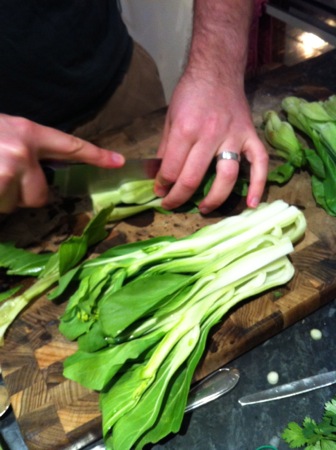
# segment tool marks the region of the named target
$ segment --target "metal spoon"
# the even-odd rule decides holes
[[[222,367],[209,375],[205,378],[193,386],[190,391],[188,401],[185,412],[188,412],[214,400],[220,397],[235,387],[239,380],[240,376],[238,369],[234,368],[224,368]]]
[[[0,385],[0,418],[5,414],[8,409],[10,405],[10,402],[8,392],[4,385]]]

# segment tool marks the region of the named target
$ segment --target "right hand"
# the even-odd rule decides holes
[[[124,163],[124,157],[116,152],[100,148],[88,142],[76,137],[49,127],[43,126],[24,118],[0,114],[0,213],[10,213],[18,207],[40,207],[47,203],[48,195],[48,186],[39,162],[43,159],[81,162],[105,168],[120,168]]]

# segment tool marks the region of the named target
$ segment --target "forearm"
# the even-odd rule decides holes
[[[193,33],[187,68],[188,73],[198,77],[202,77],[202,72],[205,79],[229,85],[233,88],[243,84],[245,68],[247,59],[249,30],[252,19],[254,0],[194,0]]]

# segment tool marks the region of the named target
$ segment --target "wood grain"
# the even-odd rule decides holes
[[[58,305],[42,297],[20,315],[8,332],[4,348],[0,349],[0,358],[3,376],[11,398],[12,405],[26,443],[30,450],[77,449],[101,436],[101,422],[97,394],[87,390],[63,377],[62,364],[65,358],[76,350],[76,345],[67,341],[58,331],[59,318],[65,308],[63,304]],[[281,188],[273,186],[266,191],[264,200],[271,201],[280,198],[301,208],[306,216],[308,227],[306,235],[291,257],[296,270],[295,276],[287,285],[247,301],[233,309],[213,331],[208,342],[207,350],[197,370],[196,379],[201,378],[306,316],[336,296],[336,219],[328,216],[316,205],[311,193],[309,177],[304,173],[296,175],[289,184]],[[17,237],[19,243],[39,249],[54,249],[66,236],[83,228],[88,219],[89,206],[78,201],[72,204],[57,200],[53,205],[38,212],[26,211],[15,214],[0,222],[0,239]],[[324,57],[295,68],[283,69],[252,83],[248,92],[257,126],[263,110],[277,107],[284,96],[293,93],[305,93],[307,97],[328,96],[334,88],[331,74],[328,79],[325,69],[336,61],[336,56],[334,52],[328,58]],[[222,209],[209,217],[182,214],[164,215],[149,213],[127,220],[112,228],[108,239],[97,247],[98,252],[117,244],[168,234],[184,236],[209,223],[213,223],[225,216],[238,213],[245,207],[244,200],[233,195]],[[109,148],[118,148],[127,155],[154,156],[161,135],[164,118],[164,110],[138,120],[130,126],[111,136],[102,136],[99,144]],[[46,223],[48,216],[53,220]]]

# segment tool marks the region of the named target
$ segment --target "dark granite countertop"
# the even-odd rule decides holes
[[[308,376],[335,369],[333,357],[335,345],[336,315],[336,299],[305,318],[229,364],[240,369],[241,377],[237,387],[221,398],[186,415],[180,433],[154,446],[152,450],[255,450],[261,446],[271,445],[280,450],[290,449],[279,436],[289,421],[301,422],[307,415],[317,420],[321,418],[324,403],[336,395],[336,385],[324,388],[294,397],[256,405],[242,406],[237,402],[241,396],[270,387],[267,378],[268,373],[273,370],[279,373],[279,384]],[[0,431],[10,450],[25,450],[26,446],[22,440],[11,411],[0,419]],[[322,332],[322,340],[313,340],[309,334],[314,327]],[[86,449],[101,449],[105,447],[98,443]]]

